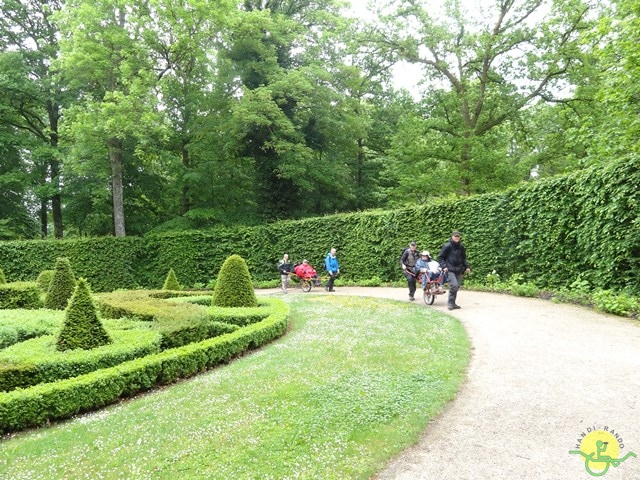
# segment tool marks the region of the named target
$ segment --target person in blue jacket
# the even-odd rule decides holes
[[[336,249],[332,247],[330,251],[327,255],[325,261],[325,266],[329,276],[329,279],[326,287],[325,288],[326,291],[333,292],[334,290],[333,286],[336,276],[340,272],[339,268],[339,264],[338,260],[336,256]]]

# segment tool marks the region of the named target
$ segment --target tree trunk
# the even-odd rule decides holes
[[[56,239],[63,239],[63,226],[60,187],[60,163],[57,157],[52,157],[50,164],[51,172],[51,180],[52,184],[55,188],[56,192],[51,199],[52,201],[52,212],[54,227],[54,235]],[[51,131],[50,136],[50,145],[57,150],[58,146],[58,131],[59,107],[54,104],[49,104],[48,109],[49,123]]]
[[[183,214],[187,213],[191,208],[192,204],[191,200],[190,187],[186,179],[182,188],[182,207],[181,209]],[[191,163],[189,153],[187,149],[187,142],[183,142],[181,151],[182,159],[182,163],[186,170],[191,171]]]
[[[48,217],[47,213],[48,205],[48,200],[41,200],[39,213],[41,226],[41,234],[42,238],[46,238],[48,233]]]
[[[125,221],[124,210],[123,191],[122,142],[119,138],[111,137],[107,143],[111,168],[112,186],[113,219],[114,223],[114,235],[117,237],[125,237]]]

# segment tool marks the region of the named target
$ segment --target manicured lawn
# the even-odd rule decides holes
[[[415,441],[428,422],[454,396],[464,378],[468,357],[468,342],[463,328],[457,321],[423,306],[370,298],[291,295],[286,299],[292,306],[291,331],[275,343],[226,365],[187,381],[48,428],[21,433],[0,440],[0,479],[222,479],[365,479],[383,467],[387,460]]]

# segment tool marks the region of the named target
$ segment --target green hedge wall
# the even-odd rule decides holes
[[[354,281],[379,277],[383,282],[402,279],[398,261],[402,247],[414,239],[435,256],[453,229],[462,229],[474,277],[481,278],[494,269],[504,278],[517,272],[541,287],[568,286],[578,278],[608,288],[623,289],[632,294],[640,294],[640,157],[636,156],[571,174],[528,183],[503,192],[443,201],[390,211],[370,211],[280,222],[256,227],[226,228],[132,238],[107,238],[55,241],[0,242],[0,262],[8,278],[34,281],[42,270],[51,269],[57,256],[69,257],[75,274],[87,278],[95,292],[123,288],[161,288],[168,268],[173,268],[184,287],[207,283],[214,279],[227,256],[238,254],[245,259],[253,278],[258,281],[278,278],[276,263],[286,251],[295,262],[307,258],[320,274],[324,274],[324,257],[333,245],[337,248],[343,277]]]

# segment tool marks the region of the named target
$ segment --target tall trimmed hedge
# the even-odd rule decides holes
[[[461,229],[474,275],[481,278],[494,269],[504,278],[516,272],[542,287],[570,285],[576,279],[586,280],[593,284],[640,294],[640,155],[567,175],[527,183],[507,191],[432,203],[389,211],[370,211],[282,222],[254,227],[221,228],[204,231],[149,235],[145,237],[109,238],[54,241],[0,242],[0,263],[9,278],[32,281],[59,256],[70,257],[75,273],[88,279],[96,292],[135,287],[158,288],[157,279],[165,277],[167,265],[180,273],[183,287],[207,283],[215,277],[225,259],[234,253],[245,259],[252,276],[255,280],[277,279],[276,262],[286,251],[295,262],[307,258],[322,274],[324,257],[331,247],[337,248],[343,278],[356,280],[377,277],[384,281],[401,279],[398,260],[402,247],[412,240],[435,254],[454,229]]]
[[[173,291],[182,290],[180,285],[173,269],[170,269],[167,275],[163,285],[163,290],[168,290]]]
[[[225,260],[220,270],[212,298],[212,306],[223,307],[258,307],[258,302],[252,284],[251,277],[246,263],[242,257],[238,255],[233,255]]]
[[[49,285],[44,304],[45,308],[63,310],[67,307],[68,302],[72,295],[76,286],[76,280],[68,258],[60,257],[56,261],[54,273]]]
[[[81,277],[78,282],[65,314],[65,319],[56,341],[56,349],[60,351],[79,349],[83,349],[88,350],[109,344],[112,342],[98,315],[98,311],[93,301],[90,289],[85,279]]]

